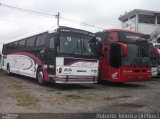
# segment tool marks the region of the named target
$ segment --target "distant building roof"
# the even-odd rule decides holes
[[[143,9],[135,9],[131,11],[124,14],[125,15],[120,15],[120,17],[118,18],[121,22],[122,21],[130,17],[131,17],[137,13],[140,14],[147,14],[156,15],[160,15],[160,12],[158,11],[142,10]]]

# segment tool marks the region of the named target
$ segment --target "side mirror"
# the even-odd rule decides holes
[[[128,53],[128,46],[126,44],[122,43],[118,43],[122,48],[122,53],[123,57],[126,57]]]

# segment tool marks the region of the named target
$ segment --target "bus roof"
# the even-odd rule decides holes
[[[61,26],[56,30],[58,31],[65,32],[69,32],[82,34],[87,35],[91,35],[95,36],[93,32],[92,34],[92,32],[80,29],[73,28],[71,27]]]
[[[46,30],[40,30],[42,31],[37,31],[33,33],[28,33],[30,34],[25,35],[15,38],[11,41],[11,40],[4,44],[6,44],[11,43],[17,41],[22,40],[26,38],[32,37],[32,36],[44,33],[45,33],[49,32],[47,33],[51,32]]]
[[[35,35],[42,34],[42,33],[46,33],[50,34],[55,32],[59,30],[59,31],[66,32],[70,32],[84,34],[89,35],[94,34],[94,33],[87,31],[79,29],[69,27],[63,26],[59,26],[59,28],[52,29],[48,30],[44,30],[36,31],[36,32],[21,36],[12,40],[11,42],[11,40],[8,42],[4,44],[6,44],[21,40],[31,37]]]

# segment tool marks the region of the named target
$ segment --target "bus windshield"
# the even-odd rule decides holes
[[[86,36],[75,35],[71,34],[73,35],[65,34],[67,35],[61,35],[60,38],[60,53],[73,54],[87,55],[91,55],[92,54],[91,49],[89,46],[89,41],[94,37]]]
[[[122,58],[122,66],[148,66],[150,63],[149,56],[148,45],[144,46],[146,45],[141,46],[143,45],[133,44],[127,44],[128,48],[128,51],[127,56]]]

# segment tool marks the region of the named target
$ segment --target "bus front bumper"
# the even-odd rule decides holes
[[[132,74],[127,73],[125,74],[122,75],[124,76],[120,77],[123,79],[120,79],[124,81],[122,82],[131,82],[142,81],[146,81],[151,79],[151,73],[130,73]]]
[[[98,76],[58,76],[50,75],[49,78],[51,82],[65,84],[78,84],[87,83],[85,84],[93,83],[97,83]]]

